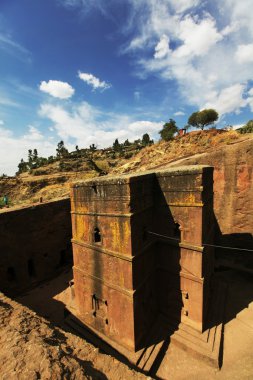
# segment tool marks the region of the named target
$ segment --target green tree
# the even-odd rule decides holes
[[[126,148],[127,147],[131,145],[131,144],[127,138],[123,144]]]
[[[121,149],[121,145],[118,140],[119,139],[115,139],[114,143],[113,144],[113,148],[115,152],[119,152]]]
[[[36,165],[36,168],[40,168],[39,167],[47,165],[49,162],[49,160],[47,158],[43,157],[38,157],[37,161],[35,165]]]
[[[64,142],[62,139],[57,145],[57,150],[56,148],[57,156],[58,157],[60,158],[65,157],[69,154],[67,149],[64,144]]]
[[[161,137],[164,141],[168,141],[173,139],[174,134],[178,131],[178,126],[177,128],[175,120],[171,119],[169,119],[169,122],[165,123],[163,126],[163,128],[159,133]]]
[[[142,145],[147,146],[153,144],[153,140],[151,140],[149,135],[150,134],[146,133],[142,136]]]
[[[32,168],[36,168],[40,166],[40,158],[38,157],[38,153],[37,149],[35,149],[33,150],[32,159]]]
[[[32,164],[33,158],[32,149],[29,149],[28,152],[28,160],[29,164]]]
[[[89,147],[91,152],[92,152],[96,151],[97,147],[94,143],[89,146],[91,147]]]
[[[242,134],[247,133],[253,133],[253,120],[249,120],[244,126],[236,130]]]
[[[207,126],[214,123],[216,121],[217,121],[219,116],[216,110],[212,109],[204,109],[204,110],[192,113],[193,114],[189,117],[188,122],[189,125],[194,127],[199,128],[202,130]]]
[[[75,155],[75,157],[81,157],[81,153],[78,145],[76,145],[75,148],[76,149],[75,153],[73,152]]]
[[[28,171],[29,167],[28,163],[23,160],[23,157],[18,165],[18,170],[17,174],[18,174]]]
[[[38,167],[38,153],[37,149],[34,149],[32,152],[32,149],[29,149],[28,152],[28,165],[29,169],[32,169]]]
[[[33,161],[36,161],[38,158],[38,153],[37,149],[34,149],[33,152]]]

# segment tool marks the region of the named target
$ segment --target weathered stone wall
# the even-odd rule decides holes
[[[216,237],[217,242],[253,249],[253,156],[253,143],[251,139],[244,141],[212,151],[207,154],[203,154],[180,161],[180,165],[188,165],[202,164],[214,166],[214,211],[218,226]]]
[[[71,237],[70,200],[68,199],[58,201],[50,202],[12,211],[0,212],[0,289],[4,292],[11,294],[21,291],[34,285],[37,283],[55,275],[56,271],[68,261],[72,259],[72,253],[70,241]]]

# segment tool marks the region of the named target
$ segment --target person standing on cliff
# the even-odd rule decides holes
[[[6,195],[4,195],[3,200],[5,206],[8,207],[8,196]]]

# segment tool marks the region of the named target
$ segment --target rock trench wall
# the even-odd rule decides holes
[[[57,201],[37,205],[17,210],[0,213],[0,290],[9,294],[14,294],[35,285],[40,282],[53,276],[63,266],[68,262],[72,260],[71,237],[70,203],[68,198],[63,200]]]
[[[216,242],[222,243],[244,248],[249,248],[253,249],[253,140],[245,141],[221,148],[217,151],[216,149],[206,154],[202,154],[181,161],[179,165],[194,165],[199,164],[210,165],[214,167],[214,211],[217,222]]]

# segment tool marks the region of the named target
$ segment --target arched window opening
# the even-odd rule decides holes
[[[28,273],[30,277],[35,277],[36,275],[34,264],[33,259],[29,259],[27,263],[28,271]]]
[[[91,186],[95,194],[97,194],[97,186],[94,184]]]
[[[100,243],[101,241],[101,235],[100,231],[98,227],[97,226],[94,230],[94,242],[96,243]]]
[[[16,276],[15,269],[12,267],[8,267],[7,270],[7,280],[11,282],[16,280]]]

